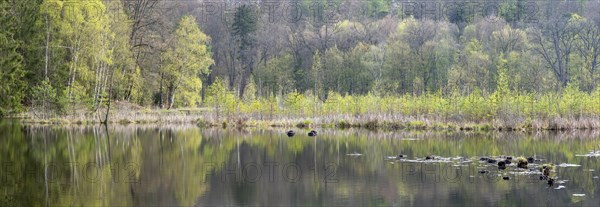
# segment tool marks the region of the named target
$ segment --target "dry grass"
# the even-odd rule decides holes
[[[245,128],[249,127],[260,128],[364,128],[374,130],[438,130],[487,131],[492,130],[511,131],[518,130],[522,131],[537,130],[583,130],[600,129],[600,117],[560,117],[538,118],[531,120],[517,116],[513,117],[499,117],[481,121],[475,121],[457,116],[424,115],[420,116],[396,114],[366,114],[358,115],[342,114],[321,116],[305,117],[290,115],[277,115],[270,119],[265,115],[241,113],[224,117],[218,117],[209,109],[198,109],[154,110],[139,108],[124,107],[113,109],[109,117],[108,123],[124,125],[131,124],[194,124],[202,127]],[[79,110],[64,116],[41,119],[30,113],[20,114],[19,118],[25,123],[42,124],[73,124],[80,125],[99,124],[105,115],[100,112],[92,113]]]

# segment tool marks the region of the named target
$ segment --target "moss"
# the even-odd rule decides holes
[[[226,121],[225,121],[223,121],[221,125],[223,129],[224,127],[224,129],[227,128],[228,124]]]
[[[482,124],[475,126],[476,129],[482,131],[488,131],[494,129],[494,127],[490,124]]]
[[[465,131],[471,131],[475,129],[471,126],[467,126],[469,125],[460,127],[460,130]]]
[[[386,129],[388,129],[397,130],[407,128],[402,123],[394,122],[385,122],[384,125]]]
[[[521,168],[525,168],[526,170],[528,163],[527,158],[523,157],[518,157],[517,160],[517,167]]]
[[[408,127],[415,129],[425,129],[427,128],[427,124],[425,122],[421,121],[412,121],[408,123]]]
[[[122,119],[117,122],[120,124],[128,124],[135,123],[133,121],[126,119]]]
[[[364,125],[365,128],[373,130],[378,128],[379,126],[378,121],[376,120],[373,120],[366,122]]]
[[[197,118],[196,123],[199,127],[210,127],[212,124],[206,120],[204,119],[198,119]]]
[[[337,127],[342,129],[346,129],[351,127],[351,125],[348,121],[342,120],[337,123]]]
[[[450,130],[455,131],[459,129],[459,128],[456,124],[452,123],[450,123],[446,124],[447,131],[448,130]]]
[[[299,128],[306,128],[310,127],[312,123],[310,122],[312,121],[306,120],[302,121],[301,122],[296,124],[296,127]]]

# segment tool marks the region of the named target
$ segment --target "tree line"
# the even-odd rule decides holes
[[[159,108],[217,106],[230,97],[246,102],[257,100],[274,100],[277,106],[291,94],[310,94],[316,102],[326,102],[330,95],[387,96],[440,94],[444,96],[468,96],[475,93],[488,97],[497,94],[521,93],[534,94],[560,93],[569,86],[584,93],[592,94],[600,81],[597,58],[600,53],[600,4],[596,1],[548,1],[506,0],[484,1],[496,5],[494,12],[472,12],[465,1],[451,1],[455,6],[448,9],[443,16],[430,16],[404,8],[406,2],[395,0],[354,1],[350,0],[293,0],[285,1],[305,17],[286,21],[273,21],[273,13],[265,11],[289,11],[289,7],[277,9],[269,2],[226,1],[230,9],[208,15],[210,1],[116,0],[64,1],[60,0],[0,0],[1,87],[0,115],[26,110],[60,114],[77,109],[96,111],[115,101]],[[446,1],[430,1],[442,5]]]

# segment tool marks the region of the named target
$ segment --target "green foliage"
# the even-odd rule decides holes
[[[114,95],[116,100],[126,100],[134,102],[140,101],[141,97],[142,81],[141,70],[135,61],[131,43],[129,37],[132,31],[132,25],[122,6],[121,2],[115,1],[109,1],[107,4],[108,14],[110,21],[109,25],[112,32],[114,32],[114,38],[111,42],[112,62],[114,69]]]
[[[96,110],[107,106],[110,99],[146,106],[153,100],[158,107],[190,107],[213,106],[230,116],[235,114],[309,116],[340,114],[358,116],[368,114],[397,114],[413,116],[442,116],[446,119],[463,119],[475,122],[513,117],[519,120],[558,117],[592,117],[598,113],[598,83],[599,29],[590,15],[571,12],[561,20],[543,19],[540,25],[522,25],[525,0],[506,0],[501,3],[499,14],[502,18],[494,22],[478,20],[463,8],[450,8],[447,19],[435,21],[417,15],[400,19],[390,13],[395,1],[379,0],[360,2],[350,9],[361,17],[329,22],[327,9],[346,4],[345,0],[298,1],[300,8],[308,11],[312,19],[282,25],[265,23],[265,17],[258,15],[262,5],[244,5],[237,7],[231,23],[222,26],[209,21],[203,32],[193,17],[179,12],[138,15],[124,7],[124,2],[93,0],[83,3],[58,0],[31,0],[15,1],[1,0],[0,4],[1,86],[0,114],[19,112],[23,107],[68,112],[78,109]],[[217,79],[206,92],[206,100],[201,99],[202,86]],[[552,33],[554,26],[561,26],[560,34]],[[543,49],[555,53],[556,57],[543,54]],[[557,48],[547,47],[553,43],[560,43]],[[224,88],[221,80],[227,80],[228,87]],[[88,11],[91,4],[98,13]],[[62,105],[49,107],[47,103]],[[219,35],[212,39],[207,34]],[[321,10],[313,10],[316,4]]]
[[[239,101],[235,95],[229,91],[228,92],[226,85],[218,78],[215,82],[208,87],[206,103],[211,106],[213,106],[218,117],[221,112],[224,112],[228,116],[229,116],[236,111],[237,105]]]
[[[41,82],[42,83],[32,88],[32,108],[40,113],[41,116],[47,116],[50,112],[54,112],[60,114],[64,111],[64,106],[66,105],[64,97],[61,93],[56,93],[58,92],[51,84],[48,79]]]
[[[194,17],[190,16],[186,16],[181,19],[170,48],[163,54],[163,59],[165,64],[161,71],[168,90],[168,97],[169,109],[174,103],[178,103],[178,106],[189,107],[196,107],[201,100],[200,93],[202,85],[200,76],[209,74],[209,67],[214,63],[208,45],[210,41],[210,37],[203,33],[198,26]],[[176,96],[177,91],[180,95]]]
[[[380,18],[385,16],[389,14],[390,13],[391,5],[392,0],[373,0],[369,1],[364,1],[363,4],[363,10],[365,11],[365,15],[369,16],[373,18]]]
[[[16,50],[20,47],[21,41],[14,39],[15,16],[11,12],[8,1],[0,1],[0,28],[0,55],[0,80],[3,82],[0,85],[0,108],[0,118],[7,114],[19,111],[21,108],[21,102],[25,94],[25,83],[23,79],[25,72],[23,69],[23,56]]]
[[[527,12],[529,8],[527,8],[527,1],[525,0],[504,0],[502,4],[500,6],[500,11],[499,9],[500,16],[504,18],[506,21],[512,23],[516,23],[523,20],[527,20]]]
[[[260,95],[263,97],[267,97],[275,95],[278,96],[291,92],[294,88],[295,82],[293,78],[293,64],[293,59],[291,55],[287,54],[286,55],[275,57],[267,61],[265,65],[262,65],[257,68],[254,78],[258,88],[264,90],[259,90]]]
[[[449,96],[443,96],[441,92],[424,94],[419,96],[408,95],[398,96],[378,96],[371,94],[355,96],[351,95],[343,95],[330,91],[324,101],[312,98],[312,93],[304,94],[293,92],[286,94],[281,104],[277,104],[277,99],[273,97],[250,100],[238,100],[234,94],[228,91],[223,83],[219,80],[209,87],[207,103],[220,112],[224,111],[228,114],[237,113],[260,115],[281,115],[292,118],[310,117],[316,114],[320,117],[337,116],[383,116],[389,114],[411,117],[426,117],[436,121],[440,119],[479,123],[483,122],[492,123],[498,121],[506,126],[516,127],[524,119],[549,119],[567,116],[576,117],[591,117],[600,115],[598,90],[591,94],[580,91],[575,84],[569,85],[562,94],[550,94],[515,93],[507,88],[507,77],[505,73],[505,69],[501,69],[499,76],[499,89],[491,95],[485,95],[476,87],[472,93],[464,96],[456,94]],[[492,125],[488,124],[474,127],[490,129]],[[414,124],[414,127],[422,128],[424,124]],[[343,126],[353,123],[344,123]]]
[[[312,78],[314,83],[314,87],[313,90],[314,94],[312,94],[318,98],[320,98],[323,94],[322,90],[323,92],[322,68],[321,59],[319,51],[317,51],[313,56],[311,72],[312,72]]]
[[[22,78],[24,77],[25,73],[22,67],[22,61],[23,57],[16,51],[18,44],[15,40],[11,38],[11,34],[9,34],[5,31],[0,31],[0,54],[3,54],[0,57],[0,80],[2,80],[2,84],[0,84],[0,109],[0,117],[6,114],[18,111],[21,107],[20,102],[24,96],[25,84]],[[0,21],[3,25],[5,21]],[[0,18],[5,19],[4,15]]]

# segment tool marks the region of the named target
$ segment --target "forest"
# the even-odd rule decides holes
[[[446,1],[368,0],[207,1],[130,0],[0,0],[0,117],[24,114],[35,119],[88,116],[93,119],[121,121],[118,115],[134,109],[139,113],[154,111],[208,114],[215,124],[235,120],[241,125],[252,120],[292,119],[293,125],[328,124],[344,127],[353,126],[387,125],[392,128],[434,126],[436,122],[489,123],[481,128],[600,128],[600,74],[598,70],[600,45],[600,2],[580,0],[553,1],[505,0],[474,1],[460,0]]]

